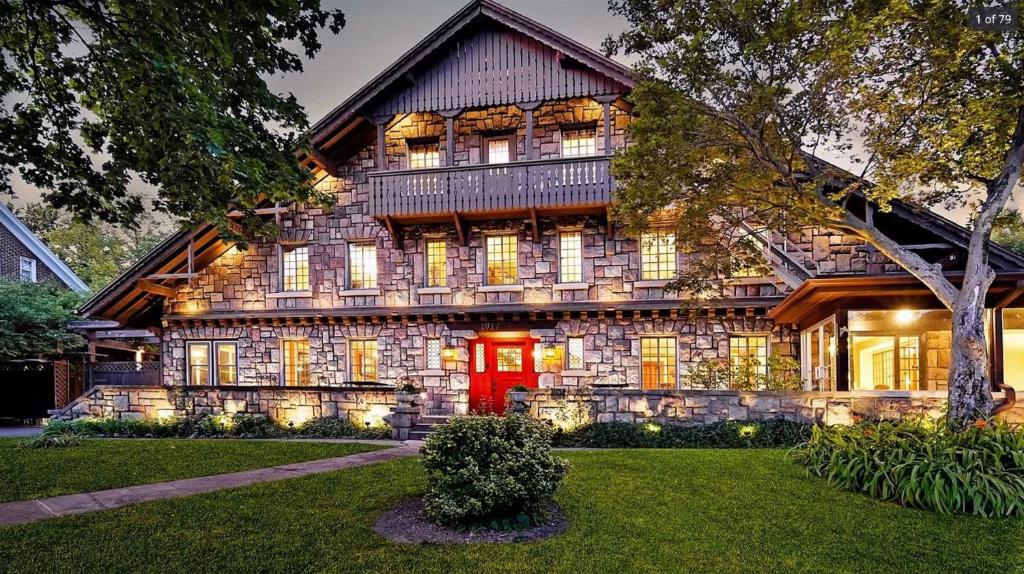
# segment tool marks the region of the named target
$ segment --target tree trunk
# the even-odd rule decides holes
[[[950,371],[948,381],[949,423],[959,429],[963,428],[976,418],[986,418],[990,416],[994,406],[991,390],[992,386],[989,377],[987,343],[984,330],[984,296],[977,304],[968,297],[960,297],[954,307],[952,317],[952,342]]]

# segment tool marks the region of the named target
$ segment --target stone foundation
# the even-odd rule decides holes
[[[550,421],[565,429],[593,422],[613,422],[675,424],[705,424],[728,420],[762,420],[780,418],[800,422],[830,425],[852,423],[854,416],[876,419],[897,419],[908,415],[942,417],[947,392],[922,391],[830,392],[780,391],[774,392],[716,391],[697,390],[645,391],[634,389],[606,389],[584,390],[560,389],[538,389],[530,392],[530,416]]]
[[[87,417],[114,418],[153,418],[201,415],[264,414],[281,423],[299,425],[308,420],[321,417],[347,418],[357,424],[380,425],[395,403],[393,391],[388,390],[355,388],[351,389],[240,387],[153,387],[97,386],[56,413],[54,419],[70,420]]]

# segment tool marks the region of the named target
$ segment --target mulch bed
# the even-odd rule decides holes
[[[374,532],[394,542],[410,544],[455,544],[478,543],[507,543],[524,542],[548,538],[567,532],[569,525],[568,521],[556,504],[549,509],[549,518],[546,524],[519,530],[500,530],[480,529],[460,531],[436,524],[425,517],[423,510],[424,503],[421,497],[406,501],[382,514],[374,526]]]

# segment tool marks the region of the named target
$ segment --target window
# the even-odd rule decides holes
[[[309,341],[304,339],[283,339],[282,344],[282,350],[283,382],[285,386],[308,386],[310,379],[309,369],[310,365],[310,358]]]
[[[675,337],[642,337],[641,341],[641,383],[643,389],[675,389],[677,385],[677,341]]]
[[[351,381],[362,382],[376,382],[378,373],[377,342],[376,340],[353,339],[349,341],[349,352]]]
[[[523,351],[522,347],[498,347],[496,350],[497,372],[523,372]]]
[[[642,234],[641,241],[641,280],[668,280],[673,279],[676,273],[676,260],[675,235],[663,229]]]
[[[497,164],[508,163],[515,160],[514,140],[514,136],[507,135],[488,138],[484,139],[484,162],[490,164]]]
[[[442,239],[428,239],[425,247],[426,255],[426,287],[445,287],[447,283],[446,254],[446,242]]]
[[[309,279],[308,246],[296,247],[282,248],[282,283],[283,291],[304,291],[309,290]]]
[[[216,354],[216,369],[217,375],[216,384],[221,385],[234,385],[238,383],[237,378],[237,345],[233,342],[215,342]]]
[[[409,169],[415,169],[435,168],[440,166],[439,157],[439,147],[437,142],[426,142],[428,143],[408,144],[409,154]]]
[[[210,385],[210,342],[187,342],[188,371],[188,379],[187,384],[192,385]]]
[[[581,336],[576,336],[572,337],[568,337],[566,343],[566,368],[570,370],[581,370],[585,368],[584,353],[584,338]]]
[[[582,233],[578,231],[572,232],[563,232],[560,234],[559,253],[559,280],[564,283],[581,282],[583,277],[582,262]]]
[[[349,288],[354,289],[377,289],[377,269],[376,246],[370,243],[349,243],[348,275],[349,279]]]
[[[943,390],[947,388],[947,361],[952,347],[951,328],[951,312],[944,310],[928,310],[901,309],[897,310],[852,310],[848,312],[849,390]],[[1004,373],[1011,373],[1004,364]],[[1004,347],[1006,341],[1004,329]]]
[[[486,371],[486,349],[484,343],[474,343],[474,371],[477,373],[482,373]]]
[[[486,236],[487,280],[488,285],[508,285],[515,284],[518,280],[518,245],[517,236],[513,235]]]
[[[187,385],[238,385],[237,362],[237,343],[233,341],[188,341],[187,346]],[[211,356],[211,346],[214,352]]]
[[[426,338],[426,369],[431,370],[438,370],[442,368],[442,353],[441,338]]]
[[[730,352],[730,366],[733,373],[734,384],[746,389],[759,387],[766,380],[768,371],[768,336],[734,336],[729,338]],[[740,377],[746,377],[747,381],[736,380]]]
[[[561,135],[561,157],[566,158],[592,156],[596,155],[596,130],[592,128],[586,129],[574,129],[562,130]]]
[[[36,268],[36,259],[25,257],[19,257],[19,276],[22,281],[35,283],[37,281]]]

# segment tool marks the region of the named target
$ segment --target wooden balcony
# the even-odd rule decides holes
[[[425,222],[446,220],[454,214],[469,219],[488,217],[515,217],[522,214],[602,213],[609,203],[614,186],[609,170],[609,157],[601,157],[522,161],[505,164],[462,166],[370,173],[371,192],[369,202],[370,213],[377,218],[408,222]]]

